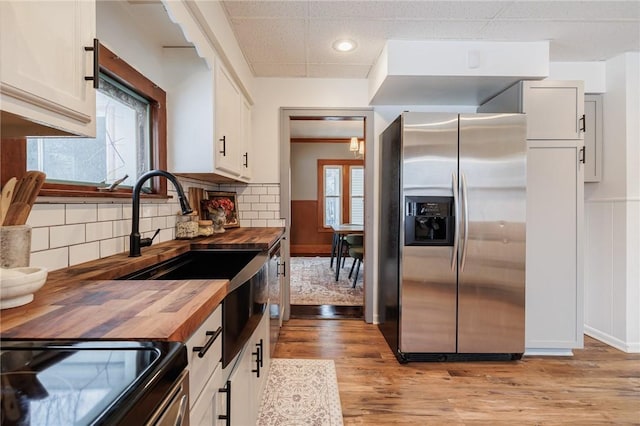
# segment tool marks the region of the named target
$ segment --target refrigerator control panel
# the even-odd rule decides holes
[[[407,246],[453,246],[454,230],[455,224],[454,201],[453,197],[409,196],[405,198],[405,235],[404,244]]]

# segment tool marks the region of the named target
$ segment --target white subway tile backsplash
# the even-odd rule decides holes
[[[113,222],[113,235],[114,237],[118,237],[128,235],[131,233],[132,225],[132,221],[130,220],[120,220],[122,221],[117,221]]]
[[[123,217],[123,204],[98,204],[98,221],[106,221],[121,220]]]
[[[252,186],[251,189],[251,193],[254,195],[266,195],[267,193],[267,188],[262,186]]]
[[[50,228],[50,247],[55,248],[77,244],[85,242],[85,224],[72,224],[74,225],[55,226]]]
[[[42,228],[32,228],[31,233],[31,251],[38,251],[45,250],[49,248],[49,227],[44,227]]]
[[[147,232],[152,230],[152,219],[150,218],[144,218],[139,220],[139,231],[140,233]]]
[[[151,224],[153,230],[167,228],[167,222],[166,217],[162,216],[158,217],[153,217],[151,218],[152,222],[152,226]]]
[[[83,203],[63,204],[36,204],[33,208],[27,223],[32,226],[32,245],[31,264],[55,270],[79,263],[128,251],[131,228],[132,208],[129,200],[110,204]],[[255,184],[251,185],[239,184],[208,185],[200,182],[183,184],[186,192],[190,186],[202,188],[206,190],[219,190],[237,193],[240,222],[242,227],[284,226],[284,220],[279,218],[280,187],[276,184]],[[168,193],[171,198],[162,203],[145,201],[141,206],[140,233],[146,237],[151,237],[157,228],[161,230],[154,243],[174,240],[176,215],[179,209],[177,193],[170,184]]]
[[[145,204],[141,206],[141,217],[153,217],[158,215],[158,206],[155,204]]]
[[[30,265],[37,267],[44,267],[51,271],[68,267],[69,265],[69,247],[62,247],[57,249],[40,251],[31,253],[30,260]]]
[[[271,220],[267,220],[267,226],[272,227],[284,227],[285,225],[284,220],[282,219],[273,219]]]
[[[259,214],[259,219],[276,219],[275,212],[271,211],[260,211]]]
[[[241,211],[240,214],[240,218],[243,219],[258,219],[259,217],[259,212],[255,211]]]
[[[112,238],[100,241],[100,257],[102,258],[123,252],[124,250],[124,237],[120,237],[116,238]]]
[[[78,245],[74,245],[69,247],[69,264],[70,266],[100,258],[100,245],[98,241]]]
[[[113,236],[113,222],[96,222],[86,224],[86,241],[91,241],[102,240],[110,238]]]
[[[67,204],[66,209],[66,216],[65,223],[68,224],[84,223],[95,222],[97,221],[97,204]]]
[[[35,204],[32,209],[27,220],[27,224],[33,227],[39,227],[59,225],[65,224],[65,204]]]

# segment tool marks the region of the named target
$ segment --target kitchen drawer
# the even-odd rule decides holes
[[[213,374],[215,369],[221,360],[222,352],[222,304],[215,309],[215,310],[189,339],[186,343],[188,354],[188,358],[190,377],[190,384],[189,388],[190,398],[190,407],[196,401],[207,381]],[[199,356],[200,350],[194,350],[194,348],[204,348],[206,344],[215,337],[215,339],[202,358]]]

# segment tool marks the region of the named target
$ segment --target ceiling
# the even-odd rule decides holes
[[[627,51],[640,50],[640,1],[477,1],[380,0],[358,1],[347,0],[261,1],[227,0],[222,2],[243,53],[254,75],[260,77],[366,78],[387,40],[528,41],[550,41],[550,61],[596,61],[605,60]],[[339,53],[330,47],[338,38],[350,38],[359,45],[352,53]]]

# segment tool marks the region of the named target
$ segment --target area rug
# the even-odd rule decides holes
[[[290,260],[291,264],[290,289],[290,303],[294,305],[327,305],[350,306],[363,306],[363,283],[362,279],[363,267],[361,266],[356,288],[352,288],[353,282],[348,277],[352,259],[347,259],[345,267],[340,270],[339,281],[335,281],[335,260],[334,268],[330,268],[330,257],[292,257]]]
[[[322,426],[334,426],[343,425],[342,414],[334,362],[333,360],[302,359],[278,359],[271,359],[271,365],[257,423],[258,426],[301,426],[305,425]]]

